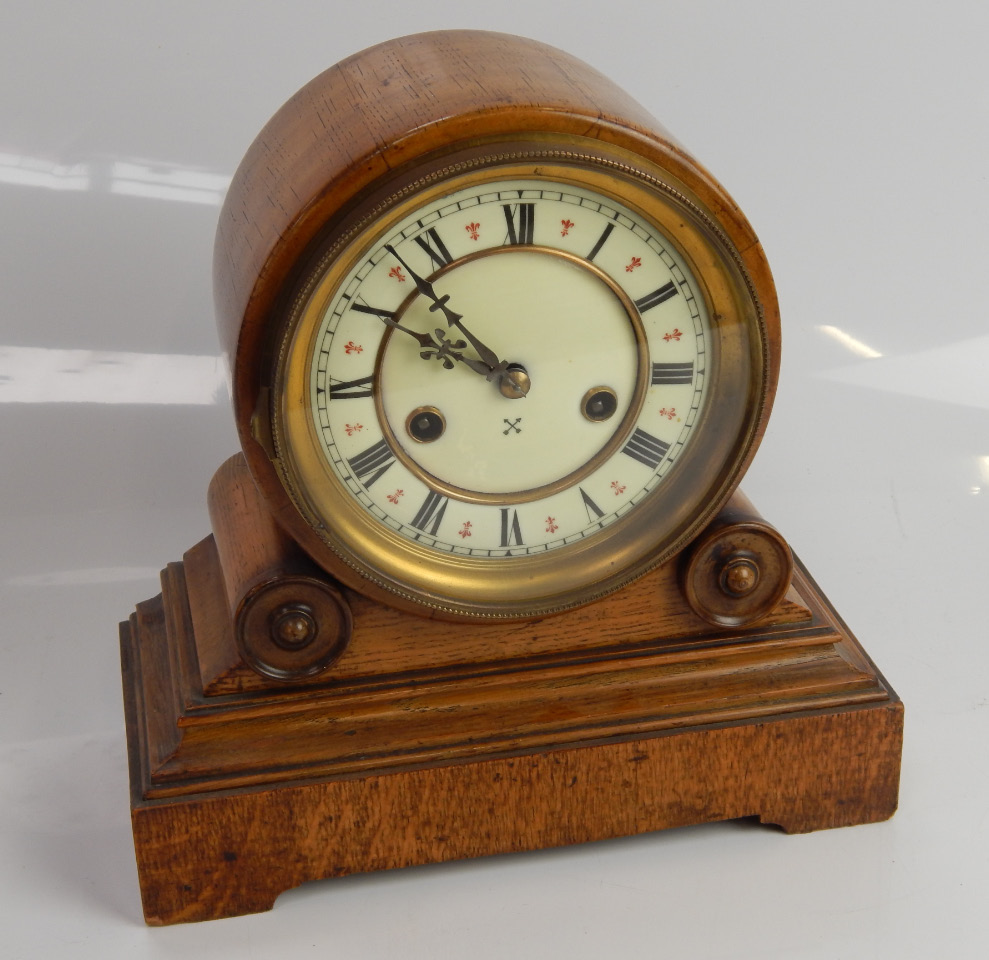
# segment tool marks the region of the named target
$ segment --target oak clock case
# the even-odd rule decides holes
[[[665,559],[710,519],[739,476],[766,404],[766,333],[762,313],[737,254],[709,216],[663,181],[572,137],[563,144],[543,141],[496,144],[436,161],[436,171],[412,170],[413,188],[392,181],[385,201],[370,200],[347,226],[322,240],[290,290],[268,380],[272,385],[270,462],[303,521],[292,528],[316,559],[358,590],[368,581],[441,617],[530,617],[590,602]]]
[[[220,218],[213,262],[217,328],[231,365],[234,414],[242,449],[219,466],[207,493],[212,532],[162,571],[162,594],[139,604],[120,632],[134,839],[146,921],[155,925],[270,910],[281,891],[323,877],[583,842],[748,815],[796,832],[881,820],[896,810],[903,706],[782,538],[737,489],[765,429],[778,378],[780,331],[774,283],[756,234],[726,192],[639,104],[587,65],[547,45],[497,33],[446,31],[392,40],[338,63],[296,93],[257,136],[233,179]]]

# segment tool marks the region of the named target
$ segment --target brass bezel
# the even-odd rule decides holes
[[[677,189],[659,169],[588,142],[578,149],[573,140],[544,135],[511,150],[503,142],[474,147],[460,160],[449,156],[397,176],[383,201],[370,197],[352,213],[348,224],[324,236],[297,282],[281,325],[273,380],[271,421],[275,467],[293,503],[318,536],[340,561],[382,589],[441,615],[463,618],[529,618],[583,604],[613,591],[673,555],[698,533],[735,487],[756,436],[769,382],[767,335],[761,309],[739,255],[711,215]],[[691,440],[665,478],[634,509],[586,540],[536,555],[501,558],[442,554],[413,542],[385,526],[353,498],[309,438],[308,366],[315,326],[307,307],[318,287],[333,289],[377,240],[415,208],[463,186],[503,179],[537,179],[582,186],[639,212],[682,255],[700,288],[711,322],[711,355],[708,359],[708,396]]]

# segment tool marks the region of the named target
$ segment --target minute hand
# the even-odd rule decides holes
[[[438,295],[430,281],[418,275],[390,245],[385,245],[385,249],[405,268],[420,293],[433,301],[429,311],[441,310],[449,325],[457,328],[474,348],[483,362],[489,369],[488,380],[501,379],[508,366],[506,362],[498,358],[497,354],[471,333],[462,323],[462,316],[448,307],[449,295]]]

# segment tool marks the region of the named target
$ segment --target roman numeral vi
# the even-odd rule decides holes
[[[523,545],[523,542],[518,515],[517,511],[506,508],[501,508],[501,547],[519,546]]]

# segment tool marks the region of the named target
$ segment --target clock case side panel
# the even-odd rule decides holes
[[[430,159],[494,140],[514,141],[542,134],[593,142],[655,165],[672,185],[711,216],[741,260],[763,313],[765,328],[761,413],[749,451],[736,476],[741,478],[764,430],[778,376],[779,320],[774,284],[763,251],[745,217],[720,185],[640,105],[587,64],[544,44],[505,35],[470,31],[450,31],[412,36],[379,45],[344,61],[314,79],[279,110],[253,144],[237,172],[220,215],[214,263],[217,324],[224,349],[232,362],[234,411],[242,446],[251,471],[276,520],[324,561],[318,540],[308,535],[269,458],[266,425],[280,299],[315,241],[347,223],[375,195]],[[331,564],[345,581],[349,572]]]

